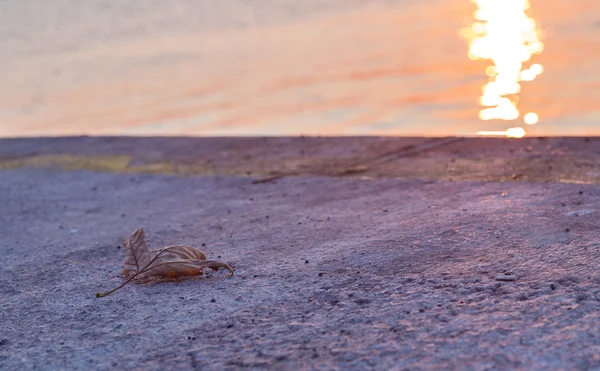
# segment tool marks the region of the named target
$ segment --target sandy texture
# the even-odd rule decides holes
[[[0,139],[0,170],[28,167],[60,168],[64,170],[88,170],[130,173],[189,175],[227,175],[250,176],[260,181],[283,176],[311,175],[345,177],[444,180],[525,181],[600,184],[600,137],[572,138],[527,138],[523,140],[467,138],[315,137],[215,138],[164,138],[66,137],[41,139]]]
[[[0,369],[108,369],[112,368],[175,369],[370,369],[490,369],[579,370],[600,368],[600,340],[598,333],[600,293],[598,218],[600,194],[597,184],[562,184],[556,181],[511,179],[500,181],[369,177],[364,179],[300,174],[253,185],[251,175],[182,175],[123,173],[119,171],[61,170],[60,164],[37,166],[23,162],[0,172],[0,324]],[[119,274],[124,257],[121,239],[140,226],[145,226],[151,248],[178,243],[201,247],[209,256],[230,263],[238,273],[231,279],[222,271],[205,278],[149,280],[130,285],[103,299],[94,298],[96,292],[110,289],[123,281]],[[2,163],[62,152],[68,158],[93,150],[82,138],[66,140],[0,141]],[[139,140],[128,155],[144,148],[174,157],[185,147],[168,141]],[[130,139],[112,139],[112,145],[95,145],[96,155],[126,155],[119,150]],[[329,149],[343,154],[352,141],[365,145],[376,138],[330,141]],[[463,151],[476,153],[475,147],[494,149],[476,141],[462,145]],[[587,143],[582,139],[548,139],[544,146],[559,143]],[[514,140],[515,153],[535,143]],[[433,155],[425,150],[411,154],[419,160]],[[407,139],[387,139],[401,148]],[[186,140],[200,147],[211,140]],[[596,156],[591,148],[587,153],[591,164]],[[418,148],[427,140],[413,139]],[[557,162],[570,154],[566,149]]]

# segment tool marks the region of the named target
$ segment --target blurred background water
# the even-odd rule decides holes
[[[489,81],[485,71],[490,62],[468,59],[469,45],[461,36],[461,30],[473,24],[476,6],[468,0],[217,0],[27,0],[1,0],[0,5],[0,136],[83,135],[409,135],[422,136],[473,135],[482,130],[500,131],[512,127],[524,127],[528,135],[600,135],[600,0],[532,0],[528,15],[537,22],[545,48],[529,62],[544,65],[544,72],[533,81],[523,82],[517,99],[520,112],[536,112],[541,120],[535,125],[524,125],[522,115],[513,121],[479,120],[481,88]]]

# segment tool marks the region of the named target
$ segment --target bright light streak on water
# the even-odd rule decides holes
[[[526,132],[521,128],[510,128],[504,131],[481,131],[477,132],[477,135],[486,136],[504,136],[510,138],[521,138],[525,136]]]
[[[526,12],[530,7],[529,0],[472,0],[478,7],[474,14],[476,21],[470,28],[463,30],[463,35],[468,39],[470,44],[468,57],[473,60],[491,60],[493,65],[487,67],[485,72],[489,77],[489,81],[483,88],[483,93],[480,99],[480,104],[485,107],[479,113],[479,118],[484,121],[495,120],[516,120],[520,115],[517,95],[521,90],[521,81],[532,81],[543,72],[543,66],[539,64],[534,64],[523,70],[524,63],[530,60],[532,55],[541,53],[545,46],[540,40],[540,32],[537,27],[535,20],[527,16]],[[534,124],[538,122],[537,114],[531,112],[526,120],[526,124]]]

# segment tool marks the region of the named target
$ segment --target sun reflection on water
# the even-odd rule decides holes
[[[524,69],[524,63],[530,60],[533,54],[540,54],[545,47],[540,40],[540,32],[537,28],[535,20],[527,16],[526,12],[530,7],[529,0],[471,0],[479,7],[474,14],[476,21],[472,26],[463,30],[463,36],[469,40],[469,59],[474,60],[490,60],[494,63],[486,68],[485,73],[489,77],[489,81],[483,88],[480,104],[485,107],[479,113],[479,118],[484,121],[493,120],[517,120],[520,115],[518,108],[518,94],[521,90],[520,81],[532,81],[543,72],[543,66],[539,64],[533,64]],[[523,128],[511,128],[504,131],[480,131],[477,135],[499,135],[511,137],[522,137],[526,134]],[[539,118],[535,112],[531,112],[524,116],[525,123],[531,125],[537,123]]]
[[[478,135],[487,136],[504,136],[510,138],[521,138],[525,136],[526,134],[525,130],[522,128],[519,127],[515,128],[510,128],[504,131],[481,131],[477,133]]]

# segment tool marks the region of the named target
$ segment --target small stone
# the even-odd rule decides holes
[[[215,297],[214,299],[213,297],[210,301],[213,303],[217,302],[216,301]]]
[[[514,281],[518,278],[516,276],[512,275],[499,275],[495,277],[496,280],[501,281]]]
[[[556,289],[556,285],[554,283],[550,284],[550,286],[551,290],[555,290]]]

